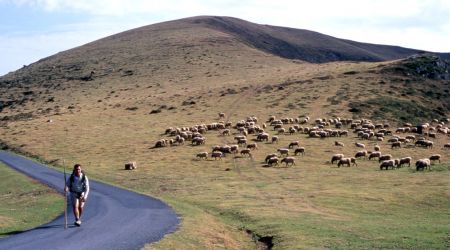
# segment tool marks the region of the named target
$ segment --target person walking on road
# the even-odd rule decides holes
[[[74,164],[73,171],[70,177],[66,181],[65,192],[70,192],[70,199],[72,204],[73,212],[75,219],[74,225],[81,226],[81,216],[83,212],[83,209],[89,193],[89,181],[87,177],[83,172],[80,164]]]

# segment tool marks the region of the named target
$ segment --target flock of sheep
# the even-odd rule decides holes
[[[380,170],[394,169],[406,165],[410,166],[413,162],[413,158],[409,156],[394,159],[391,154],[382,154],[378,143],[386,140],[392,150],[406,146],[413,147],[422,147],[426,149],[433,149],[434,143],[432,139],[442,135],[450,138],[450,130],[448,126],[449,120],[441,121],[434,120],[430,123],[425,123],[417,126],[407,123],[393,131],[389,124],[375,123],[366,119],[357,120],[340,118],[324,119],[320,118],[313,121],[308,117],[296,118],[286,118],[278,119],[274,116],[270,116],[266,122],[259,124],[257,117],[251,116],[234,124],[230,122],[216,122],[178,128],[166,128],[164,135],[172,137],[168,139],[160,139],[155,144],[154,148],[187,144],[189,141],[192,146],[205,145],[207,140],[206,135],[208,131],[219,131],[215,135],[226,137],[234,134],[234,144],[214,145],[210,152],[205,151],[197,153],[196,156],[199,160],[211,158],[215,160],[224,158],[227,154],[238,155],[245,157],[252,157],[252,151],[258,150],[258,143],[263,142],[267,144],[278,144],[281,136],[288,134],[302,134],[311,138],[335,138],[334,146],[339,147],[345,147],[344,143],[337,140],[343,136],[349,137],[352,132],[359,141],[354,143],[355,148],[362,148],[353,157],[347,157],[342,153],[331,155],[331,164],[337,163],[337,167],[357,165],[357,159],[378,159]],[[267,155],[263,163],[267,166],[275,166],[284,163],[286,167],[290,165],[295,165],[297,155],[305,155],[306,147],[301,147],[299,141],[292,141],[285,147],[279,147],[276,152]],[[415,162],[416,170],[430,169],[433,162],[442,160],[440,154],[431,154],[428,158],[419,159]],[[377,141],[374,150],[367,150],[364,141]],[[219,113],[219,119],[225,119],[225,113]],[[446,143],[443,149],[450,149],[450,143]],[[269,131],[274,135],[269,135]],[[289,154],[293,152],[294,156]]]

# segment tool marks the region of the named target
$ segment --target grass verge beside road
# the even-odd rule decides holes
[[[0,237],[4,237],[25,231],[50,221],[59,215],[63,211],[64,201],[62,196],[52,189],[8,167],[0,162]]]

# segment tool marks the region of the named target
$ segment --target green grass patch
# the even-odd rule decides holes
[[[48,222],[55,218],[63,211],[64,205],[63,197],[47,186],[39,183],[36,181],[13,170],[1,163],[0,164],[0,237],[4,237],[10,235],[22,232]]]
[[[425,120],[431,120],[437,117],[441,118],[441,115],[432,108],[410,100],[404,100],[388,97],[385,96],[361,101],[355,101],[349,103],[349,107],[357,113],[365,115],[375,120],[391,119],[396,118],[403,122],[412,122],[413,124],[422,122]]]

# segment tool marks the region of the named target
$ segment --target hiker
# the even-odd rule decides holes
[[[65,192],[70,192],[70,198],[72,205],[75,220],[74,224],[77,226],[81,226],[81,216],[83,212],[83,208],[88,196],[89,192],[89,182],[87,176],[82,172],[80,164],[74,164],[73,171],[70,177],[66,181]]]

